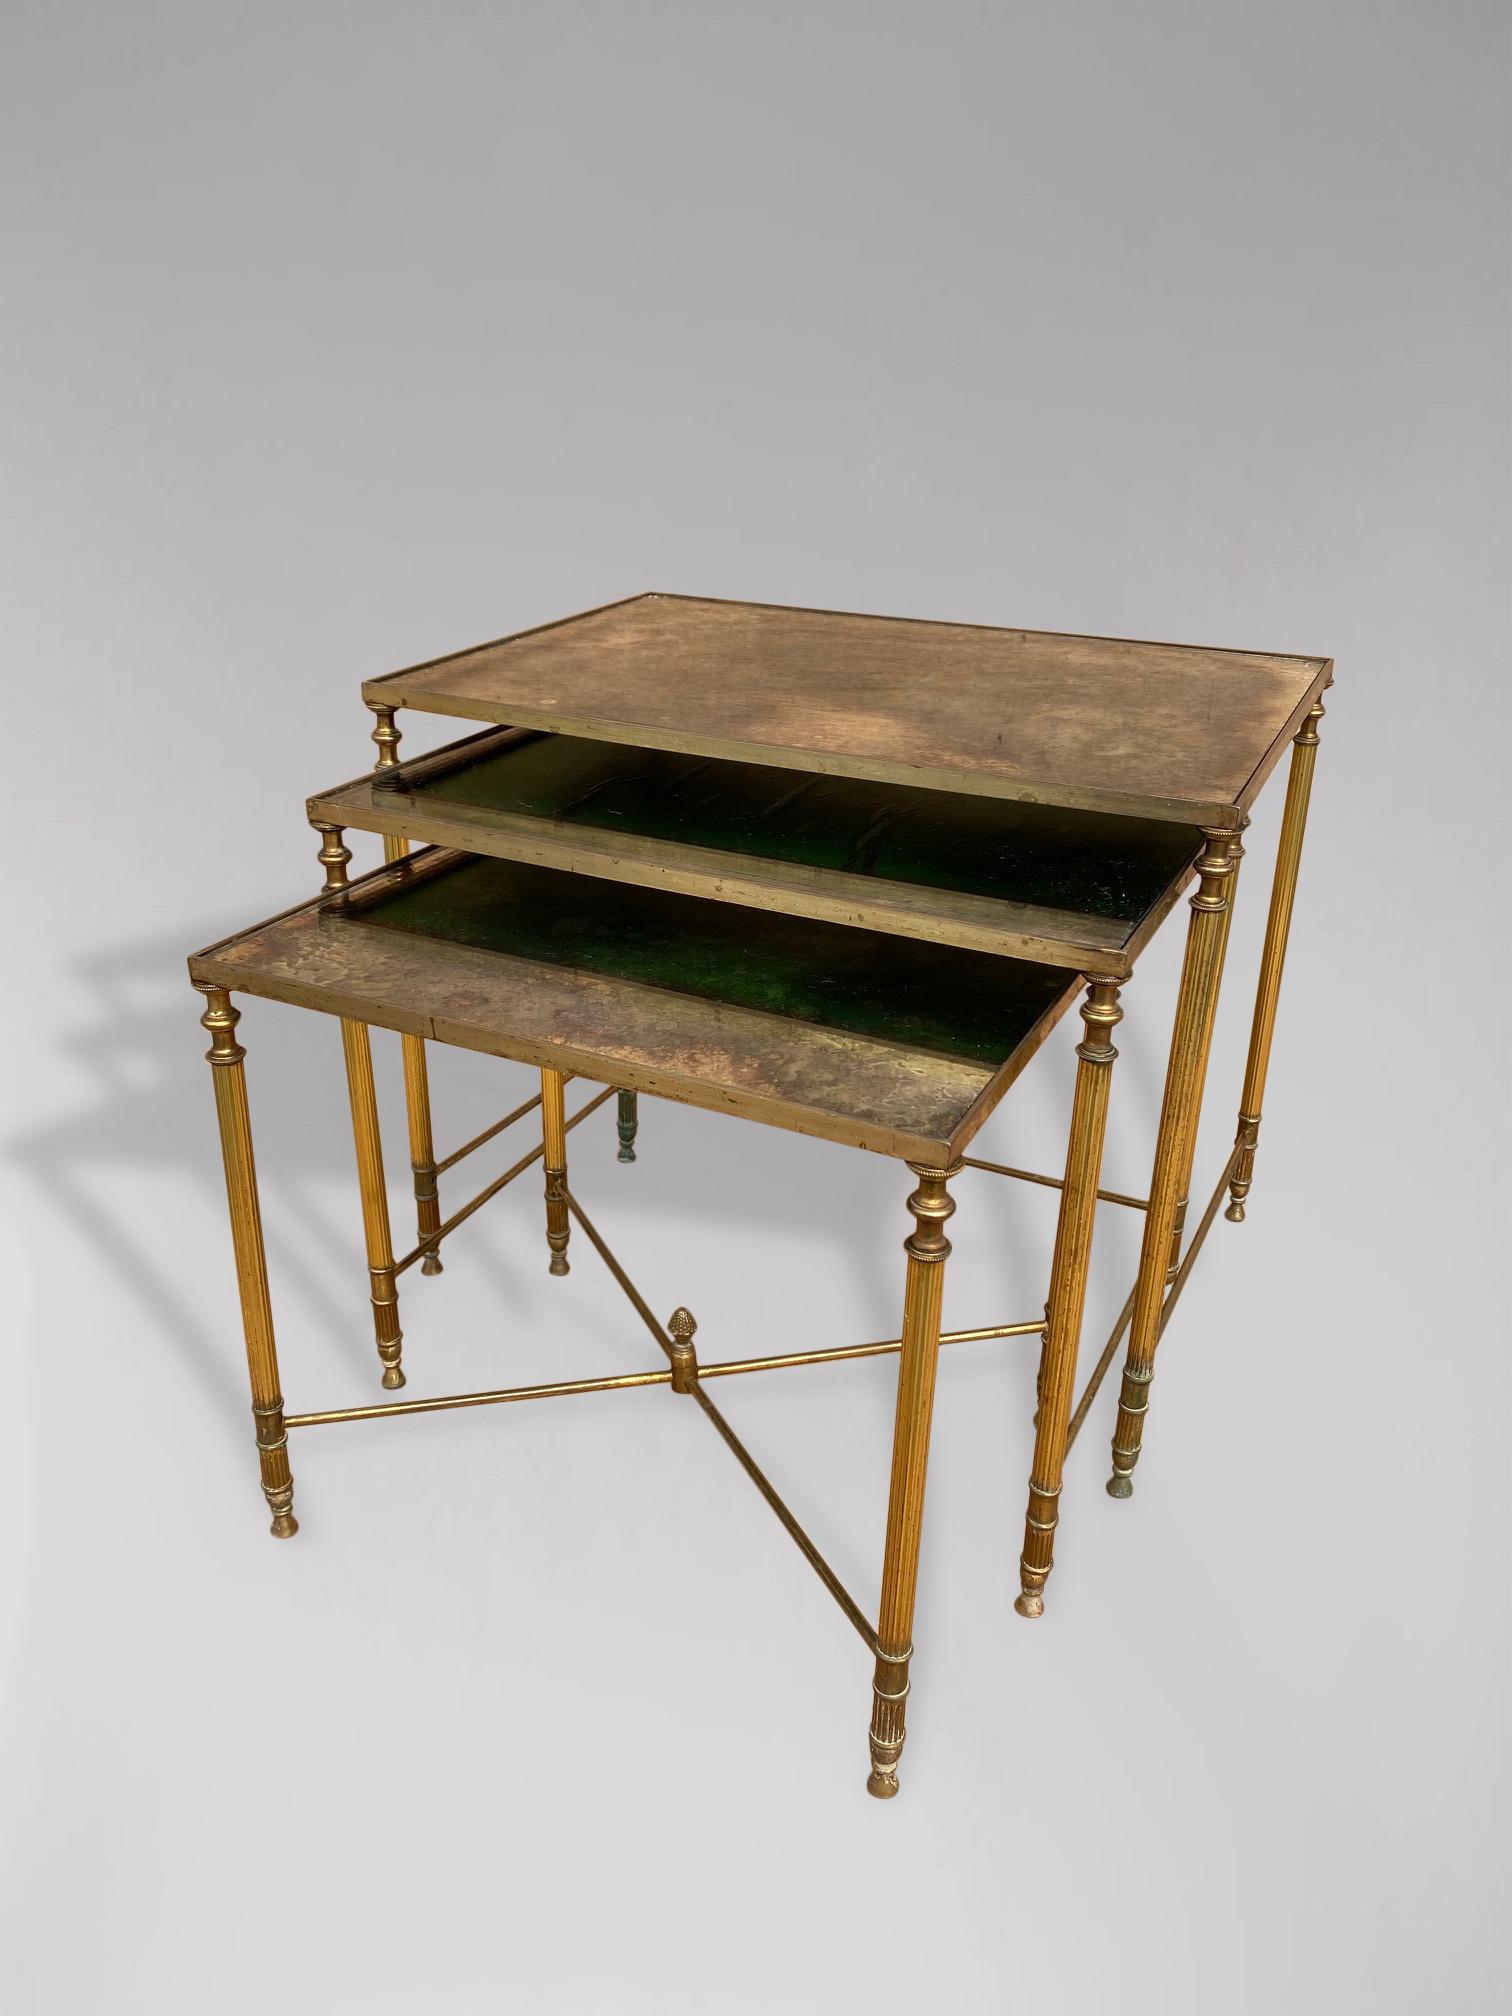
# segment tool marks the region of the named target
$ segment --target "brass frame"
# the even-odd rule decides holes
[[[672,1383],[671,1369],[641,1372],[515,1388],[494,1389],[391,1403],[379,1403],[285,1415],[285,1426],[292,1428],[371,1420],[508,1403],[529,1398],[564,1396]],[[897,1338],[847,1346],[829,1347],[737,1360],[715,1361],[698,1365],[699,1378],[707,1379],[841,1362],[899,1353],[903,1340]],[[940,1333],[939,1345],[1019,1337],[1040,1337],[1044,1322],[1037,1320],[1018,1324],[987,1326]],[[587,1116],[588,1107],[569,1124]]]
[[[1331,676],[1330,659],[814,610],[649,591],[363,682],[367,704],[789,768],[1233,829]],[[998,733],[1006,699],[1020,723],[1034,715],[1045,742],[1065,748],[1071,764],[1018,766]],[[847,643],[864,651],[871,672],[866,747],[852,746],[847,685],[833,676]],[[1267,694],[1263,725],[1253,717],[1230,722],[1210,702],[1216,676],[1243,671],[1252,691]],[[1230,763],[1206,764],[1183,786],[1153,784],[1143,766],[1180,753],[1193,738]],[[1098,747],[1099,767],[1113,761],[1122,781],[1087,773],[1086,731],[1112,723],[1113,737]],[[1144,747],[1132,750],[1117,729],[1135,718],[1152,724]],[[662,618],[675,624],[680,648],[670,653],[654,634]],[[714,639],[741,630],[748,646],[729,657]],[[918,677],[919,650],[926,654],[932,677]],[[1235,785],[1230,773],[1237,762],[1252,766]],[[691,681],[698,680],[699,706],[689,706]],[[759,664],[765,679],[744,677]]]
[[[835,869],[817,870],[767,857],[617,831],[605,832],[540,815],[512,814],[459,802],[416,797],[410,789],[537,736],[535,731],[496,728],[319,792],[306,801],[309,822],[382,834],[388,849],[401,829],[408,839],[455,852],[531,863],[610,880],[1070,968],[1092,964],[1125,980],[1190,881],[1197,852],[1195,828],[1189,856],[1146,911],[1132,922],[981,895],[902,883]]]
[[[868,1791],[883,1800],[897,1793],[913,1652],[912,1636],[936,1362],[941,1345],[1014,1338],[1041,1339],[1040,1405],[1017,1608],[1027,1617],[1042,1614],[1064,1463],[1131,1318],[1138,1283],[1073,1414],[1069,1410],[1096,1203],[1146,1210],[1146,1249],[1152,1251],[1148,1205],[1097,1185],[1114,1048],[1108,1039],[1121,1014],[1116,983],[1103,975],[1088,982],[1066,1171],[1061,1179],[992,1163],[908,1164],[919,1182],[907,1202],[916,1228],[907,1240],[903,1324],[898,1338],[707,1363],[696,1358],[693,1317],[680,1308],[663,1327],[567,1184],[565,1136],[608,1101],[615,1087],[603,1087],[570,1116],[553,1114],[570,1074],[542,1070],[542,1089],[444,1160],[448,1168],[540,1105],[543,1139],[398,1261],[384,1245],[387,1217],[367,1026],[342,1017],[384,1387],[403,1385],[395,1280],[538,1159],[553,1158],[548,1180],[548,1244],[565,1271],[566,1217],[586,1236],[669,1361],[664,1369],[285,1414],[280,1392],[243,1069],[244,1048],[232,1038],[240,1016],[226,989],[202,981],[216,1092],[263,1485],[277,1537],[294,1534],[288,1430],[660,1386],[694,1399],[874,1657]],[[705,1389],[714,1379],[880,1356],[899,1356],[892,1473],[877,1624],[873,1625]],[[947,1185],[966,1166],[1060,1190],[1062,1203],[1046,1318],[942,1332],[940,1324],[947,1223],[955,1208]],[[1158,1330],[1163,1332],[1218,1211],[1241,1152],[1235,1147],[1170,1284],[1162,1264]]]
[[[402,957],[431,969],[438,949],[462,982],[428,1008],[415,996],[402,1007],[342,970],[317,986],[272,965],[249,971],[247,953],[260,956],[267,940],[293,933],[310,958],[339,943],[342,930],[324,931],[326,923],[362,925],[370,907],[398,889],[448,872],[460,857],[446,849],[428,848],[372,870],[191,955],[190,979],[388,1028],[515,1061],[747,1118],[903,1160],[947,1161],[959,1158],[1081,993],[1081,980],[1072,971],[1026,1035],[996,1069],[872,1037],[853,1036],[757,1010],[718,1005],[718,1025],[730,1044],[758,1046],[779,1032],[783,1051],[763,1058],[763,1070],[711,1088],[701,1063],[710,1041],[709,1004],[667,988],[603,982],[573,973],[564,988],[561,967],[454,946],[404,950],[400,934],[388,935],[387,977]],[[504,1033],[492,1013],[475,1013],[476,984],[508,973],[515,1019]],[[869,1090],[866,1112],[834,1103],[829,1094],[864,1059]],[[597,1006],[590,1045],[562,1023],[590,995]],[[920,1106],[890,1105],[926,1079],[929,1097]],[[783,1070],[801,1052],[805,1064],[784,1081]],[[605,1021],[605,1001],[612,996],[613,1022]]]
[[[397,1278],[414,1264],[437,1272],[441,1242],[538,1159],[543,1163],[550,1272],[564,1275],[573,1223],[602,1260],[665,1356],[666,1367],[600,1377],[286,1414],[280,1387],[237,1008],[210,951],[190,962],[205,1013],[249,1373],[261,1483],[276,1538],[296,1533],[288,1430],[657,1386],[696,1402],[873,1656],[869,1792],[894,1797],[904,1742],[934,1386],[940,1345],[1031,1336],[1041,1340],[1036,1427],[1016,1609],[1028,1618],[1043,1614],[1066,1461],[1126,1334],[1128,1345],[1113,1441],[1112,1496],[1128,1497],[1140,1453],[1156,1351],[1227,1193],[1231,1220],[1245,1216],[1323,710],[1316,696],[1297,728],[1270,905],[1236,1141],[1193,1232],[1185,1228],[1205,1083],[1246,821],[1204,829],[1148,1197],[1141,1198],[1099,1187],[1122,971],[1088,973],[1065,1169],[1057,1178],[959,1153],[1067,1004],[1065,996],[972,1106],[936,1160],[898,1153],[915,1175],[899,1337],[700,1364],[692,1314],[681,1307],[662,1325],[568,1186],[566,1136],[616,1093],[620,1160],[634,1160],[639,1089],[689,1096],[634,1067],[639,1082],[604,1086],[569,1117],[564,1088],[581,1070],[540,1062],[541,1091],[438,1162],[433,1146],[423,1037],[401,1025],[419,1241],[397,1261],[393,1254],[368,1024],[345,999],[339,1007],[382,1386],[404,1385]],[[870,1621],[707,1392],[717,1378],[893,1354],[898,1362],[892,1465],[877,1622]],[[1060,1192],[1049,1297],[1043,1319],[941,1332],[951,1181],[966,1167]],[[1144,1213],[1138,1276],[1078,1402],[1071,1408],[1097,1204]],[[540,1106],[542,1141],[443,1222],[436,1179]],[[325,906],[344,911],[354,900],[341,824],[317,817]],[[380,772],[398,765],[393,707],[372,700]],[[409,857],[407,839],[389,835],[386,861],[406,875],[431,873],[445,858]],[[794,1122],[749,1102],[747,1116]],[[859,1130],[851,1145],[882,1146]]]

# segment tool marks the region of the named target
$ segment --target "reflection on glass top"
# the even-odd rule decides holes
[[[364,921],[468,946],[665,988],[996,1067],[1008,1058],[1075,978],[1062,969],[766,912],[758,912],[514,862],[463,856],[453,866],[351,908]]]
[[[414,797],[785,862],[1137,924],[1198,852],[1199,835],[1185,826],[825,776],[558,735],[539,735],[409,786]]]

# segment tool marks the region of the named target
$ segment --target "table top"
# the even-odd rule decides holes
[[[1234,829],[1331,675],[1331,660],[786,608],[652,593],[630,599],[364,683],[370,703],[809,772]]]
[[[283,1001],[896,1156],[938,1164],[960,1153],[1081,990],[1075,973],[777,914],[757,921],[730,907],[521,864],[429,849],[354,881],[346,898],[319,898],[191,957],[193,980]]]
[[[310,819],[724,902],[1124,978],[1185,884],[1202,842],[1188,826],[780,769],[524,729],[490,728],[438,751],[366,775],[309,800]]]

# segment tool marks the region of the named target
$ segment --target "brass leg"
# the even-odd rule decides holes
[[[1283,972],[1319,740],[1318,725],[1325,711],[1320,701],[1308,714],[1294,743],[1262,959],[1236,1142],[1242,1152],[1230,1185],[1230,1202],[1224,1216],[1231,1222],[1243,1222],[1252,1179],[1276,1011]]]
[[[1139,1457],[1178,1203],[1186,1181],[1190,1135],[1194,1135],[1200,1110],[1207,1042],[1221,970],[1235,835],[1207,830],[1205,849],[1198,863],[1199,888],[1194,895],[1160,1121],[1112,1457],[1114,1467],[1106,1488],[1111,1496],[1127,1499],[1132,1493],[1132,1472]]]
[[[567,1256],[569,1217],[566,1199],[566,1140],[564,1094],[566,1081],[563,1074],[544,1067],[541,1073],[547,1239],[550,1252],[549,1272],[554,1276],[564,1276],[570,1271]]]
[[[1014,1607],[1026,1619],[1043,1614],[1043,1588],[1053,1565],[1053,1548],[1093,1235],[1112,1067],[1117,1054],[1110,1037],[1121,1018],[1118,983],[1110,979],[1089,975],[1087,997],[1081,1008],[1086,1034],[1078,1049],[1078,1064],[1042,1354],[1035,1445],[1020,1571],[1022,1588]]]
[[[638,1101],[636,1092],[622,1090],[618,1093],[617,1116],[617,1127],[619,1143],[618,1160],[622,1163],[633,1163],[636,1159],[635,1144],[638,1126]]]
[[[410,1151],[418,1234],[421,1242],[437,1233],[441,1222],[432,1130],[425,1042],[420,1038],[404,1034],[401,1039]],[[434,1276],[443,1272],[439,1246],[426,1251],[421,1263],[422,1275]]]
[[[401,1364],[402,1337],[384,1170],[368,1028],[360,1022],[342,1018],[341,1027],[351,1107],[377,1349],[383,1366],[382,1386],[395,1390],[406,1383]]]
[[[1231,852],[1233,870],[1228,886],[1228,902],[1222,918],[1218,966],[1201,1040],[1199,1087],[1205,1085],[1212,1038],[1244,853],[1242,835],[1249,822],[1245,819]],[[1180,1265],[1201,1116],[1201,1092],[1199,1088],[1198,1107],[1186,1137],[1182,1166],[1182,1178],[1173,1225],[1166,1270],[1167,1288],[1173,1283]]]
[[[441,1223],[424,1039],[406,1034],[401,1038],[409,1141],[418,1236],[421,1243],[436,1233]],[[377,705],[373,707],[376,723],[372,739],[379,749],[374,768],[381,771],[395,767],[399,761],[398,746],[401,739],[392,708]],[[391,862],[406,856],[409,842],[402,837],[384,836],[385,860]],[[431,1247],[421,1261],[422,1275],[435,1276],[443,1270],[439,1248]]]
[[[292,1509],[293,1493],[269,1295],[243,1060],[246,1053],[233,1034],[241,1016],[223,989],[200,985],[208,1006],[200,1021],[213,1040],[207,1055],[213,1074],[235,1260],[241,1303],[262,1487],[272,1517],[271,1530],[275,1537],[291,1537],[299,1530]]]
[[[920,1183],[908,1201],[916,1229],[904,1243],[908,1258],[897,1391],[894,1444],[873,1690],[868,1791],[877,1798],[892,1798],[898,1792],[897,1765],[903,1747],[928,1450],[941,1316],[944,1263],[951,1249],[943,1228],[955,1207],[947,1192],[948,1180],[961,1168],[959,1161],[947,1169],[909,1163]]]

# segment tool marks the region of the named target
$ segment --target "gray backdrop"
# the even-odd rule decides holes
[[[7,1985],[27,2012],[533,2012],[1499,2010],[1506,1970],[1505,827],[1507,436],[1506,23],[1496,4],[789,5],[12,5],[4,24],[7,905],[5,1858]],[[204,1046],[183,954],[315,888],[303,798],[370,760],[361,678],[643,587],[1335,655],[1337,661],[1250,1224],[1218,1228],[1166,1344],[1135,1500],[1105,1498],[1108,1399],[1074,1453],[1047,1620],[1013,1616],[1033,1365],[1026,1346],[962,1347],[942,1363],[904,1795],[890,1808],[865,1798],[868,1661],[726,1453],[661,1392],[329,1432],[296,1445],[301,1537],[275,1547],[258,1492]],[[574,1180],[660,1311],[688,1300],[708,1354],[895,1333],[908,1179],[886,1162],[650,1103],[636,1169],[615,1165],[609,1114],[573,1136]],[[376,1388],[336,1029],[256,1002],[243,1020],[289,1404],[369,1398]],[[534,1175],[468,1229],[439,1280],[403,1284],[412,1392],[642,1366],[649,1345],[590,1253],[549,1282]],[[880,1557],[893,1368],[886,1361],[741,1386],[729,1413],[868,1601]],[[1042,1299],[1054,1200],[975,1177],[961,1182],[948,1321],[1032,1317]],[[1128,991],[1108,1171],[1120,1188],[1146,1179],[1179,933]],[[1281,790],[1256,820],[1209,1100],[1202,1169],[1230,1140]],[[985,1136],[983,1152],[1056,1166],[1075,1034],[1066,1028]],[[520,1069],[434,1057],[443,1148],[524,1096]],[[1088,1341],[1095,1351],[1133,1267],[1130,1223],[1103,1236]],[[396,1041],[377,1042],[396,1191],[404,1157]]]

